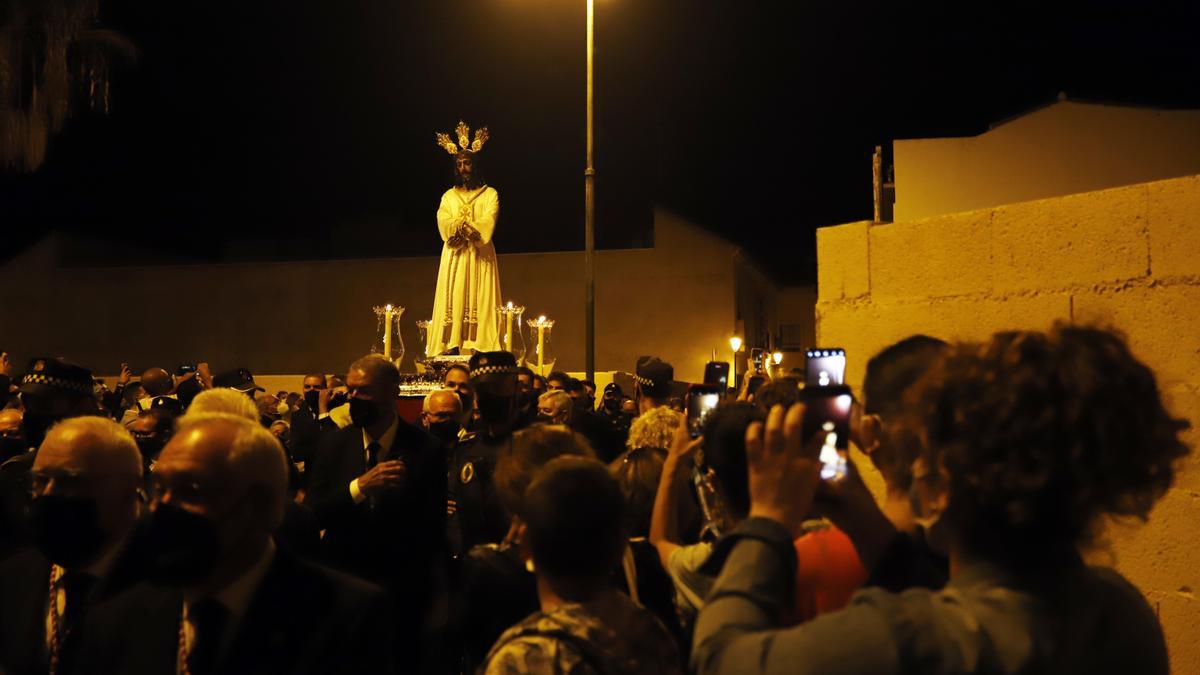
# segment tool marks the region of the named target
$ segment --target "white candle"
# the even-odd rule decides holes
[[[538,355],[538,374],[544,376],[544,341],[545,317],[541,316],[538,320],[538,347],[537,351]]]
[[[392,326],[392,306],[389,304],[385,306],[385,317],[383,354],[386,359],[391,360]]]
[[[513,351],[513,303],[510,301],[507,306],[507,310],[505,314],[506,319],[505,348],[509,353]]]

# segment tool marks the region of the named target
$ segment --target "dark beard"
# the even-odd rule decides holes
[[[481,182],[476,174],[471,174],[468,176],[456,173],[455,178],[455,183],[457,187],[468,189],[475,189],[481,186]]]

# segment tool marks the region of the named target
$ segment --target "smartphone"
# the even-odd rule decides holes
[[[752,375],[747,384],[748,393],[753,397],[766,381],[765,377],[761,375]]]
[[[728,387],[730,365],[728,362],[718,361],[712,361],[706,364],[704,374],[704,384],[719,385],[725,391]]]
[[[824,348],[822,349],[811,349],[806,352],[806,387],[823,387],[844,385],[844,379],[846,360],[844,348]]]
[[[685,407],[689,434],[693,439],[699,437],[702,433],[704,424],[709,414],[719,405],[724,389],[724,385],[712,384],[695,384],[688,388]]]
[[[763,372],[763,368],[765,356],[765,350],[761,348],[751,348],[751,360],[754,373],[755,372]]]
[[[188,374],[197,372],[197,366],[194,364],[183,364],[178,367],[176,375],[181,376]]]
[[[853,398],[849,387],[842,385],[806,387],[802,392],[802,398],[805,404],[805,412],[802,424],[802,435],[806,441],[823,433],[823,444],[820,454],[822,480],[837,480],[845,476],[847,468],[847,454]]]

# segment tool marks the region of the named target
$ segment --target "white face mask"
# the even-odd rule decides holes
[[[286,402],[287,401],[281,401],[277,407],[277,412],[281,415],[285,415],[291,410]]]

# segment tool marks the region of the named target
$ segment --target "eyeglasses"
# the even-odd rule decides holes
[[[32,496],[42,496],[53,480],[57,491],[67,493],[77,493],[85,490],[89,483],[87,475],[83,472],[71,471],[58,471],[52,472],[42,471],[30,472],[30,487],[29,491]]]

